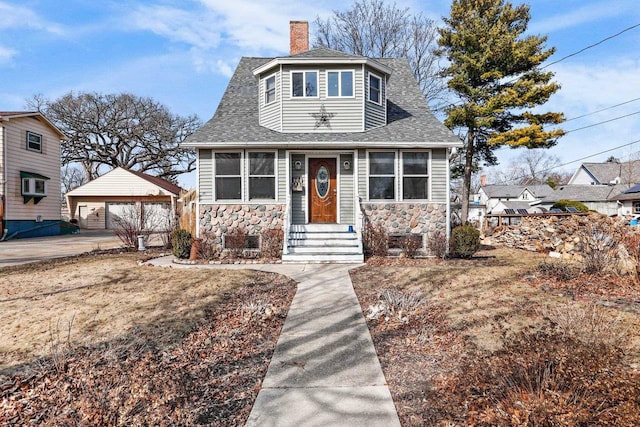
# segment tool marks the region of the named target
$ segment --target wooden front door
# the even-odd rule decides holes
[[[309,175],[308,180],[309,184],[308,188],[309,196],[309,219],[311,223],[337,223],[337,191],[336,168],[336,158],[313,158],[309,160]]]

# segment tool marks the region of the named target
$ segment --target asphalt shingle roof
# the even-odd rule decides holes
[[[619,177],[621,178],[621,183],[636,183],[640,182],[640,161],[636,160],[637,161],[619,163],[617,162],[593,163],[583,163],[582,167],[588,171],[601,185],[606,185]]]
[[[481,187],[489,198],[514,198],[519,197],[522,192],[527,189],[537,198],[545,198],[553,194],[553,189],[545,184],[542,185],[488,185]]]
[[[558,188],[546,201],[550,201],[555,202],[563,199],[574,200],[584,202],[589,202],[606,201],[625,190],[629,186],[625,185],[614,185],[610,186],[606,185],[567,185]]]
[[[242,57],[213,117],[197,131],[186,139],[185,144],[192,146],[205,146],[209,144],[224,143],[241,145],[246,142],[259,143],[286,143],[290,145],[300,142],[352,142],[365,147],[367,142],[399,143],[428,143],[433,145],[462,146],[460,139],[434,117],[430,111],[406,60],[402,59],[372,59],[377,62],[392,69],[387,88],[388,101],[387,108],[388,124],[368,131],[351,133],[280,133],[259,125],[258,108],[258,77],[253,75],[253,70],[274,59],[268,58]],[[299,55],[305,55],[325,58],[330,55],[342,58],[346,54],[328,49],[316,49]]]

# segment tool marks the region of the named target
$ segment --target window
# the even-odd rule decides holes
[[[26,148],[31,151],[42,152],[42,135],[28,131],[27,130],[26,144]]]
[[[402,152],[402,175],[403,199],[421,199],[425,200],[429,198],[428,189],[428,176],[429,152]]]
[[[633,213],[636,214],[640,214],[640,202],[633,202]]]
[[[313,71],[308,71],[304,72],[291,72],[292,80],[292,97],[318,97],[317,88],[317,72]]]
[[[382,102],[381,91],[381,78],[373,74],[369,73],[369,93],[368,97],[369,101],[379,104],[383,103]]]
[[[275,152],[251,152],[249,155],[249,199],[275,199]]]
[[[327,97],[353,97],[353,71],[333,71],[331,72],[327,72]]]
[[[276,77],[277,76],[273,75],[265,79],[265,101],[264,99],[265,104],[268,104],[275,101],[276,99]]]
[[[215,194],[216,200],[241,200],[241,153],[215,153]]]
[[[369,199],[395,199],[395,152],[369,152]]]

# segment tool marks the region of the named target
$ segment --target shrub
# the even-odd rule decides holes
[[[389,237],[387,232],[382,225],[375,225],[367,221],[364,226],[363,235],[363,246],[364,252],[368,255],[385,257],[388,253],[388,247]]]
[[[264,257],[277,259],[281,258],[282,254],[283,245],[284,239],[284,234],[283,230],[279,229],[267,229],[261,233],[261,253]]]
[[[567,281],[573,279],[577,277],[578,273],[575,268],[566,262],[562,261],[549,261],[545,260],[537,265],[537,271],[546,277],[551,277],[556,278],[563,281]]]
[[[219,258],[221,250],[219,246],[210,240],[205,238],[200,240],[200,244],[198,248],[197,258],[204,260],[210,260]]]
[[[439,258],[444,259],[447,255],[447,244],[446,235],[440,231],[436,231],[432,236],[428,243],[428,246],[430,250],[432,255],[434,255]]]
[[[410,234],[402,237],[399,241],[399,245],[403,252],[406,257],[411,258],[415,258],[419,251],[422,247],[422,235],[416,234]]]
[[[587,212],[589,211],[588,207],[581,202],[572,200],[562,199],[556,202],[552,207],[553,208],[561,209],[565,212],[567,207],[573,207],[579,211],[580,212]]]
[[[480,248],[480,231],[471,225],[467,224],[455,228],[452,232],[451,241],[453,251],[456,256],[467,259],[472,257]]]
[[[368,311],[367,318],[376,320],[382,317],[387,321],[394,318],[406,324],[409,320],[409,315],[415,314],[426,302],[420,295],[413,293],[403,293],[396,289],[385,289],[379,294],[377,304],[369,306]]]
[[[579,237],[582,244],[583,268],[585,273],[591,274],[615,269],[618,264],[618,242],[615,235],[608,222],[600,221],[589,221],[582,228],[577,231]]]
[[[172,241],[172,250],[175,257],[182,259],[189,259],[191,247],[193,240],[191,235],[187,230],[177,229],[172,233],[171,243]]]

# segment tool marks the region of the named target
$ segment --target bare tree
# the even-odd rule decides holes
[[[492,184],[508,184],[525,185],[542,184],[546,183],[553,187],[566,184],[571,177],[571,173],[558,169],[562,163],[558,157],[548,153],[547,149],[530,149],[523,152],[512,160],[504,169],[494,167],[482,171],[482,173],[488,176]]]
[[[363,0],[354,3],[351,9],[343,12],[334,10],[334,15],[324,21],[318,16],[314,22],[317,28],[314,45],[327,47],[356,55],[375,57],[407,58],[425,96],[429,102],[434,102],[442,99],[446,86],[439,76],[440,69],[433,51],[437,44],[437,29],[434,21],[421,14],[411,14],[408,8],[400,8],[395,4],[387,5],[381,0]]]
[[[62,193],[63,195],[87,182],[87,178],[83,170],[75,165],[67,164],[61,168],[61,179]]]
[[[166,107],[150,98],[145,98],[126,93],[116,94],[80,93],[75,95],[71,92],[53,101],[44,99],[41,95],[34,96],[29,105],[41,111],[65,133],[67,138],[62,144],[62,166],[74,163],[81,165],[88,180],[92,180],[106,171],[119,166],[124,168],[149,173],[175,182],[178,175],[193,171],[195,167],[195,155],[192,149],[182,148],[179,144],[202,124],[196,115],[185,117],[172,114]]]

